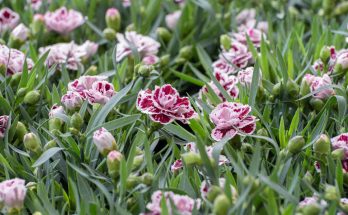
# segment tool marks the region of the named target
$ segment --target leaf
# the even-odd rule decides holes
[[[163,129],[189,142],[195,142],[196,140],[195,136],[193,135],[189,132],[180,126],[178,125],[170,124],[168,124],[164,126]]]
[[[58,152],[64,149],[56,147],[54,147],[52,148],[51,148],[44,152],[36,161],[32,166],[33,168],[37,167],[41,165],[47,161],[52,157]]]

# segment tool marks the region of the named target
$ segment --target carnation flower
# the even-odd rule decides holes
[[[18,40],[22,42],[26,41],[28,39],[30,32],[30,30],[23,24],[19,24],[11,33],[11,37],[16,40]]]
[[[0,139],[4,138],[5,134],[8,124],[9,117],[6,115],[2,115],[4,116],[0,116]]]
[[[116,148],[116,141],[112,134],[104,128],[103,127],[94,132],[93,137],[93,141],[97,148],[99,152],[106,155],[107,154],[113,150],[117,149]],[[112,157],[112,153],[110,156]]]
[[[342,149],[343,150],[345,155],[344,154],[344,159],[347,159],[348,161],[348,133],[344,133],[332,138],[331,141],[332,146],[334,150],[338,149]]]
[[[142,60],[142,62],[146,65],[153,65],[159,62],[159,58],[157,56],[153,55],[147,55],[149,56],[145,56]]]
[[[251,134],[255,131],[256,125],[256,117],[249,115],[252,107],[238,103],[225,102],[220,104],[212,111],[210,115],[210,120],[216,125],[211,134],[211,135],[214,140],[219,141],[225,137],[232,139],[235,135]]]
[[[228,75],[225,73],[220,73],[216,72],[215,75],[216,78],[227,93],[233,98],[237,98],[239,94],[239,90],[237,86],[238,81],[237,77],[232,75]],[[220,101],[226,101],[225,97],[223,96],[222,92],[220,92],[219,88],[215,85],[213,81],[212,80],[209,84],[209,85],[213,90],[216,95],[222,100]],[[207,86],[203,86],[201,90],[199,92],[199,99],[202,99],[202,96],[208,94],[208,88]],[[209,104],[211,103],[208,98],[208,100],[207,100]]]
[[[176,89],[169,84],[167,84],[160,87],[157,85],[153,91],[149,89],[140,91],[137,98],[137,109],[144,113],[149,114],[152,121],[158,122],[162,124],[167,124],[175,120],[178,120],[185,123],[190,119],[195,117],[196,113],[192,107],[188,98],[186,97],[180,97]]]
[[[248,36],[250,40],[255,46],[256,47],[260,47],[261,45],[262,37],[265,37],[264,33],[258,29],[254,28],[250,28],[244,31],[241,31],[237,33],[233,33],[233,39],[245,45],[247,45],[247,38]]]
[[[67,34],[83,24],[85,21],[82,14],[80,12],[73,10],[69,10],[64,7],[62,7],[53,12],[46,12],[45,17],[45,22],[46,26],[49,30],[54,31],[61,34]]]
[[[18,50],[9,48],[8,47],[4,45],[0,45],[0,67],[2,67],[2,66],[6,68],[6,75],[10,76],[16,73],[21,73],[23,69],[24,63],[26,61],[28,69],[31,70],[34,65],[33,61],[25,56],[25,54]]]
[[[336,63],[337,55],[336,51],[334,46],[329,46],[331,47],[328,47],[330,51],[330,56],[328,62],[328,66],[327,71],[324,71],[324,64],[322,60],[320,59],[316,60],[312,66],[313,70],[315,70],[317,72],[328,72],[328,74],[331,74],[333,71]]]
[[[174,174],[175,173],[182,169],[183,167],[183,163],[182,159],[179,159],[175,161],[174,162],[171,166],[171,170]]]
[[[72,110],[78,108],[82,105],[83,101],[83,99],[79,93],[73,91],[69,91],[64,95],[62,96],[61,101],[62,103],[67,109]]]
[[[45,3],[51,3],[51,0],[27,0],[27,3],[30,4],[32,9],[37,11],[38,10],[39,10],[42,4]]]
[[[106,81],[98,81],[94,83],[93,83],[91,89],[87,90],[84,91],[85,95],[90,104],[97,104],[95,103],[102,104],[106,104],[110,99],[114,94],[115,96],[115,91],[113,85]]]
[[[92,89],[92,85],[96,82],[105,80],[108,78],[105,76],[81,76],[80,78],[76,79],[68,84],[68,89],[71,91],[75,91],[82,95],[81,96],[85,98],[86,97],[84,93],[85,89],[86,90]]]
[[[132,48],[133,48],[137,51],[141,58],[142,59],[146,56],[151,55],[155,55],[157,54],[160,47],[160,43],[159,43],[150,37],[141,35],[133,31],[129,32],[125,32],[125,34],[117,34],[117,38],[118,42],[116,46],[116,61],[118,62],[122,60],[124,58],[130,55],[132,55]]]
[[[253,67],[248,67],[244,69],[243,69],[238,72],[238,80],[241,85],[249,87],[251,86],[252,80],[254,69]],[[262,73],[259,73],[259,80],[263,79],[262,78]]]
[[[166,24],[169,29],[174,30],[181,16],[181,11],[179,10],[177,11],[176,11],[172,13],[166,15],[165,20]]]
[[[21,179],[15,178],[16,179],[12,179],[4,181],[0,183],[0,202],[5,206],[2,208],[2,212],[6,213],[10,211],[16,210],[20,211],[19,210],[23,208],[23,203],[26,196],[26,193],[27,189],[25,186],[25,181]]]
[[[313,196],[311,197],[307,197],[299,203],[299,208],[303,208],[303,207],[315,204],[317,204],[323,207],[326,207],[327,203],[325,200],[320,200],[319,202],[319,198],[317,196]]]
[[[15,12],[8,8],[2,8],[0,11],[0,34],[8,30],[14,29],[17,25],[19,23],[20,19],[19,15]]]
[[[130,7],[131,5],[131,0],[122,0],[122,3],[123,7]]]
[[[51,108],[49,114],[49,118],[55,118],[61,116],[59,115],[64,115],[65,113],[63,106],[57,105],[59,104],[54,104]]]
[[[347,70],[348,68],[348,49],[342,49],[344,50],[340,50],[337,54],[336,64],[340,66],[342,70]]]
[[[175,208],[178,213],[182,215],[191,215],[194,209],[198,209],[201,205],[201,201],[198,199],[195,200],[185,195],[181,195],[175,194],[172,192],[167,192],[157,191],[153,193],[151,198],[152,202],[148,203],[146,207],[150,211],[147,213],[142,214],[145,215],[159,215],[162,213],[161,210],[161,204],[162,198],[164,198],[170,215],[174,215],[173,208]]]
[[[308,74],[305,77],[305,79],[307,83],[310,87],[311,92],[313,92],[319,90],[319,89],[327,86],[332,84],[331,78],[326,74],[323,75],[323,77],[319,77]],[[331,96],[335,94],[335,91],[331,88],[325,88],[314,94],[313,96],[318,99],[326,99]]]
[[[81,61],[89,58],[95,54],[98,48],[97,44],[87,40],[84,44],[80,45],[75,44],[73,41],[69,43],[60,43],[45,47],[40,48],[39,51],[42,56],[45,53],[49,50],[49,53],[45,63],[48,67],[52,67],[56,63],[58,66],[60,70],[64,63],[68,69],[73,70],[78,70],[79,66],[81,66]]]
[[[256,14],[256,10],[254,9],[244,9],[236,16],[236,20],[238,27],[249,28],[254,27],[256,22],[256,18],[255,20]]]

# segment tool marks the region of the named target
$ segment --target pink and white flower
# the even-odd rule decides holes
[[[247,105],[242,104],[233,102],[225,102],[220,104],[212,111],[210,115],[210,120],[216,125],[211,134],[211,135],[214,140],[219,141],[225,137],[227,137],[230,139],[237,135],[251,134],[255,131],[256,127],[256,117],[249,115],[251,111],[251,107]]]
[[[83,103],[83,99],[79,93],[73,91],[69,91],[64,95],[62,96],[61,101],[62,103],[67,109],[72,110],[76,109],[77,108],[81,107],[82,103]]]
[[[92,88],[88,90],[85,90],[84,93],[86,97],[90,104],[97,104],[95,103],[102,104],[106,104],[115,93],[115,92],[114,88],[112,84],[106,81],[98,81],[92,84]]]
[[[76,79],[68,84],[68,90],[78,92],[82,97],[86,98],[84,91],[87,90],[92,89],[92,86],[95,82],[102,81],[106,80],[108,78],[105,76],[81,76],[80,78]]]
[[[255,46],[256,47],[260,47],[261,45],[262,37],[265,37],[265,34],[261,31],[259,29],[253,28],[251,28],[237,33],[233,33],[233,39],[245,45],[247,45],[247,38],[248,36],[250,40]]]
[[[21,73],[23,69],[24,63],[26,61],[28,69],[29,70],[31,70],[34,65],[33,61],[25,56],[25,54],[20,51],[16,49],[11,49],[4,45],[0,45],[0,67],[2,67],[2,66],[6,68],[6,75],[10,76],[16,73]]]
[[[28,38],[30,34],[30,30],[23,24],[22,23],[20,24],[15,28],[13,30],[11,33],[11,37],[16,40],[18,40],[22,42],[26,41]]]
[[[94,132],[93,137],[93,141],[97,148],[100,153],[105,153],[105,154],[115,149],[116,145],[116,141],[112,134],[109,131],[102,127],[103,128],[101,128]],[[111,154],[110,156],[112,156]]]
[[[256,10],[254,9],[244,9],[236,16],[236,20],[238,27],[249,28],[250,28],[254,27],[256,23],[256,18],[255,20],[256,14]]]
[[[342,49],[344,50],[340,50],[337,54],[336,64],[340,65],[342,70],[347,70],[348,68],[348,49]]]
[[[238,74],[238,80],[241,85],[249,87],[251,86],[252,80],[254,69],[253,67],[248,67],[244,69],[239,71]],[[262,79],[261,76],[262,75],[260,72],[260,80]]]
[[[116,51],[116,61],[118,62],[122,60],[124,58],[128,56],[132,55],[132,48],[133,46],[140,56],[141,60],[142,59],[146,56],[152,55],[156,55],[157,54],[160,47],[160,43],[150,37],[146,36],[144,36],[133,31],[129,32],[125,32],[125,34],[122,34],[118,33],[117,36],[118,43],[116,46],[117,50]]]
[[[142,64],[143,63],[146,65],[153,65],[159,62],[159,58],[157,56],[153,55],[147,55],[149,56],[145,56],[142,60]]]
[[[331,141],[332,146],[334,150],[339,149],[343,149],[345,155],[344,158],[348,160],[348,133],[344,133],[332,138]]]
[[[25,200],[27,188],[25,186],[25,181],[21,179],[17,178],[13,179],[12,179],[4,181],[0,183],[0,204],[4,204],[4,209],[3,207],[2,212],[6,213],[12,210],[18,210],[18,211],[23,208],[24,198]]]
[[[161,215],[162,213],[161,208],[161,204],[162,198],[164,198],[170,215],[174,215],[173,208],[175,208],[179,214],[184,215],[191,215],[194,209],[199,209],[202,202],[198,199],[193,199],[188,196],[175,194],[172,192],[167,192],[157,191],[153,193],[151,198],[152,202],[148,203],[146,207],[150,211],[142,215]]]
[[[333,71],[336,63],[337,57],[337,55],[336,50],[334,46],[331,46],[329,47],[330,51],[330,57],[328,62],[328,66],[327,70],[328,74],[331,74]],[[315,70],[317,72],[324,72],[324,64],[321,59],[317,59],[312,66],[313,70]]]
[[[17,25],[19,23],[20,19],[19,15],[15,12],[8,8],[2,8],[0,11],[0,34],[8,30],[10,30],[14,29]]]
[[[67,34],[74,30],[85,22],[83,15],[79,12],[71,9],[70,10],[64,7],[62,7],[53,12],[46,12],[45,17],[45,22],[46,26],[49,30],[54,31],[61,34]]]
[[[9,117],[6,115],[2,115],[4,116],[0,116],[0,139],[4,138],[6,130],[8,125]]]
[[[196,115],[196,113],[192,107],[188,98],[186,97],[180,97],[176,89],[169,84],[167,84],[160,87],[157,85],[153,91],[149,89],[145,90],[141,90],[138,95],[137,102],[137,109],[146,114],[150,115],[151,120],[158,122],[162,124],[167,124],[175,120],[178,120],[186,124],[188,120],[194,118]]]
[[[166,15],[165,20],[166,24],[169,29],[174,30],[181,16],[181,12],[182,13],[179,9],[178,11],[176,11],[172,13]]]
[[[183,163],[182,159],[179,159],[175,161],[174,162],[171,166],[171,171],[174,173],[176,173],[183,168]]]
[[[313,197],[307,197],[299,203],[299,208],[302,208],[310,205],[317,204],[320,206],[325,207],[326,207],[327,203],[325,200],[318,200],[320,199],[316,196],[311,196]]]
[[[51,3],[51,0],[27,0],[27,3],[30,4],[32,9],[37,11],[38,10],[39,10],[43,3]]]
[[[220,73],[216,72],[215,75],[216,78],[224,89],[231,97],[235,99],[238,98],[239,92],[239,90],[237,86],[238,81],[237,77],[232,75],[228,75],[225,73]],[[222,100],[220,101],[226,101],[226,99],[220,91],[218,87],[215,85],[213,81],[212,80],[209,84],[209,85],[217,96]],[[199,99],[202,99],[203,95],[209,94],[208,93],[209,91],[207,86],[203,86],[201,90],[199,92]],[[210,104],[211,102],[208,100],[206,101]]]
[[[66,114],[64,109],[63,106],[57,105],[59,104],[54,104],[51,108],[49,114],[49,118],[55,118]]]
[[[125,7],[126,8],[131,6],[131,0],[121,0],[122,2],[123,7]]]
[[[326,99],[331,96],[334,95],[335,95],[335,90],[334,92],[333,88],[325,88],[324,87],[328,86],[332,84],[331,78],[326,74],[323,75],[323,77],[315,76],[314,76],[310,74],[306,74],[305,77],[305,79],[308,85],[310,85],[310,88],[311,92],[315,92],[315,91],[319,90],[319,91],[313,95],[315,97],[313,98],[322,99]],[[319,88],[323,88],[325,89],[320,90],[321,89]]]

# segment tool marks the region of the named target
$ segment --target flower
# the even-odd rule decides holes
[[[73,41],[69,43],[60,43],[45,47],[41,47],[39,50],[41,56],[49,50],[49,53],[45,63],[48,67],[52,67],[54,64],[58,64],[59,70],[64,63],[68,69],[73,70],[78,70],[79,66],[81,66],[81,61],[89,58],[95,54],[99,46],[95,43],[87,40],[86,42],[81,45],[78,45]]]
[[[30,4],[32,9],[37,11],[38,10],[39,10],[42,4],[45,3],[49,3],[52,1],[50,0],[27,0],[27,3]]]
[[[0,10],[0,34],[8,30],[14,29],[16,27],[20,20],[20,18],[18,14],[10,9],[5,7]]]
[[[153,65],[159,62],[159,58],[157,56],[153,55],[147,55],[149,56],[145,56],[142,60],[142,64],[143,63],[146,65]]]
[[[21,23],[22,24],[20,24],[15,28],[14,29],[11,33],[11,37],[16,40],[18,40],[22,42],[26,41],[28,39],[30,32],[30,31],[25,25]]]
[[[112,29],[116,31],[118,31],[120,27],[121,23],[121,17],[119,11],[115,8],[109,8],[106,12],[105,18],[107,26],[107,27]]]
[[[299,207],[302,208],[306,206],[315,204],[319,204],[323,207],[325,207],[327,204],[328,203],[324,200],[320,200],[319,202],[319,198],[317,196],[314,196],[310,197],[304,197],[306,198],[299,203]]]
[[[202,202],[198,199],[193,199],[188,196],[175,194],[172,192],[168,192],[156,191],[152,194],[151,198],[152,202],[148,203],[146,207],[150,212],[143,214],[146,215],[160,215],[161,213],[161,202],[162,198],[164,198],[170,215],[173,215],[174,213],[172,208],[175,208],[179,214],[184,215],[191,215],[193,210],[196,208],[197,210],[200,206]]]
[[[215,73],[225,73],[229,74],[237,72],[236,68],[245,68],[248,64],[251,59],[252,59],[252,55],[248,50],[246,46],[239,42],[236,41],[232,42],[231,47],[228,51],[223,49],[223,51],[220,55],[218,60],[213,63],[214,74]]]
[[[118,62],[122,60],[124,58],[130,55],[132,55],[132,48],[133,46],[140,56],[142,58],[149,55],[155,55],[157,54],[160,47],[160,43],[159,43],[150,37],[141,35],[133,31],[129,32],[127,32],[124,34],[117,33],[117,38],[118,42],[116,46],[116,61]]]
[[[52,31],[54,31],[61,34],[67,34],[83,24],[85,21],[83,16],[80,12],[73,10],[69,10],[64,7],[62,7],[53,12],[46,12],[45,17],[45,24],[48,29]]]
[[[215,75],[216,78],[227,93],[233,98],[237,98],[239,94],[239,90],[237,86],[238,81],[237,77],[232,75],[228,75],[225,73],[218,73],[219,72],[215,73]],[[212,82],[208,83],[211,88],[212,88],[214,92],[221,100],[222,101],[226,101],[225,97],[223,96],[222,92],[220,92],[219,88],[215,85],[213,81],[210,81]],[[207,86],[203,86],[201,90],[199,92],[199,99],[202,99],[203,95],[205,95],[209,93],[208,88]],[[208,99],[208,103],[212,103],[209,101]]]
[[[344,153],[344,159],[347,159],[348,161],[348,133],[344,133],[332,138],[331,139],[331,143],[334,150],[339,149],[343,149]]]
[[[181,11],[179,10],[177,11],[176,11],[172,13],[166,15],[165,20],[166,24],[169,29],[174,30],[181,16]]]
[[[225,102],[220,104],[212,111],[210,115],[210,120],[217,126],[213,130],[211,134],[212,138],[217,141],[220,141],[222,138],[227,137],[231,139],[236,135],[248,134],[252,134],[255,130],[256,126],[256,117],[249,115],[251,108],[249,105],[244,105],[239,103],[233,102]]]
[[[137,98],[137,109],[144,113],[149,114],[152,121],[158,122],[162,124],[167,124],[175,120],[178,120],[184,123],[196,116],[196,112],[194,110],[191,106],[189,99],[186,97],[180,97],[176,89],[171,86],[169,83],[160,87],[156,85],[155,90],[151,91],[150,89],[140,91]]]
[[[182,159],[179,159],[175,161],[174,162],[171,166],[171,170],[174,174],[175,173],[182,169],[183,167],[183,163]]]
[[[83,101],[83,99],[79,93],[73,91],[69,91],[64,95],[62,96],[61,101],[62,103],[67,109],[72,110],[78,108],[82,105]]]
[[[60,116],[61,115],[65,115],[65,112],[63,106],[59,106],[58,104],[54,104],[51,108],[49,114],[49,118],[55,118]]]
[[[131,0],[122,0],[122,3],[123,7],[126,7],[124,8],[129,7],[131,6]]]
[[[6,115],[2,115],[4,116],[0,116],[0,139],[3,138],[4,138],[6,129],[7,129],[9,117]]]
[[[8,47],[4,45],[0,45],[0,67],[4,66],[6,69],[6,75],[10,76],[16,73],[21,73],[23,69],[24,63],[26,61],[28,69],[29,70],[31,70],[34,65],[33,61],[29,58],[26,58],[25,54],[20,51],[16,49],[8,48]]]
[[[115,93],[115,91],[113,85],[106,81],[98,81],[94,83],[93,83],[91,89],[83,91],[85,92],[86,97],[90,104],[96,104],[94,103],[102,104],[106,104]]]
[[[121,162],[124,158],[123,154],[115,150],[111,150],[107,155],[107,166],[109,175],[113,178],[116,178],[119,174],[119,173]]]
[[[344,50],[340,50],[337,54],[336,64],[340,66],[342,70],[347,70],[348,68],[348,49],[342,49]]]
[[[256,47],[260,47],[261,45],[262,37],[265,37],[264,33],[258,29],[254,28],[249,28],[249,29],[235,33],[232,34],[234,39],[239,42],[245,45],[247,45],[247,36],[248,36],[250,40],[255,46]]]
[[[238,74],[238,80],[241,85],[249,87],[251,86],[252,80],[254,69],[253,67],[248,67],[244,69],[239,71]],[[260,74],[260,80],[261,78],[261,72]]]
[[[336,63],[337,57],[337,55],[336,50],[334,46],[330,46],[328,47],[324,47],[327,48],[329,54],[328,58],[327,63],[328,64],[327,71],[325,71],[326,72],[329,74],[333,72]],[[325,68],[322,59],[317,59],[312,66],[313,70],[317,72],[324,72],[324,69]]]
[[[27,189],[25,186],[25,182],[23,179],[15,178],[13,179],[7,180],[0,183],[0,203],[4,204],[3,212],[6,213],[13,210],[18,210],[18,211],[23,208],[23,203],[26,196],[26,193]]]
[[[243,9],[236,17],[236,21],[239,28],[243,27],[244,28],[249,28],[254,27],[256,23],[256,18],[255,20],[256,14],[256,10],[254,9]]]
[[[68,84],[68,90],[78,92],[82,97],[86,98],[84,91],[87,90],[91,89],[93,84],[96,82],[105,80],[108,77],[104,76],[81,76],[80,78],[76,79]]]
[[[327,86],[332,84],[331,78],[326,74],[323,75],[323,77],[319,77],[308,74],[306,76],[305,74],[305,79],[310,86],[310,91],[313,92],[319,90],[319,89]],[[326,99],[332,95],[336,94],[335,93],[335,91],[331,88],[325,88],[314,94],[313,97],[319,99]]]
[[[112,134],[104,128],[103,127],[94,132],[93,137],[93,141],[97,148],[99,152],[106,155],[107,154],[111,151],[116,149],[116,141]],[[109,155],[111,156],[113,155]],[[109,157],[111,158],[113,157]]]

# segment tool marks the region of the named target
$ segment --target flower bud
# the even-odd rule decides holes
[[[129,175],[126,182],[126,187],[127,189],[131,189],[133,188],[137,185],[141,183],[141,179],[137,176],[133,175]]]
[[[185,46],[180,49],[179,54],[179,58],[182,58],[188,60],[192,57],[193,51],[193,47],[190,45],[186,46]]]
[[[41,142],[39,138],[38,138],[36,134],[32,133],[27,133],[24,137],[23,139],[24,145],[27,151],[29,151],[35,153],[37,155],[41,154],[42,150],[41,146]]]
[[[27,188],[25,186],[25,181],[22,179],[16,178],[14,179],[6,180],[0,183],[0,190],[1,202],[0,202],[3,207],[2,210],[8,212],[5,214],[22,214],[20,212],[23,207],[25,197],[26,197]]]
[[[98,74],[98,68],[94,65],[93,65],[89,67],[86,71],[85,75],[93,76]]]
[[[106,12],[105,20],[106,20],[107,27],[112,29],[117,32],[119,31],[121,24],[121,17],[119,11],[115,8],[109,8]]]
[[[162,41],[166,43],[170,41],[172,37],[172,35],[169,31],[169,30],[163,27],[158,27],[156,31],[157,35],[157,37],[161,39]]]
[[[324,155],[328,155],[330,152],[330,140],[328,136],[324,134],[321,134],[318,140],[314,143],[313,148],[314,152],[319,156]]]
[[[116,31],[110,28],[106,28],[105,30],[104,28],[103,34],[106,39],[110,41],[114,41],[116,38]]]
[[[55,140],[51,140],[45,144],[44,147],[44,151],[47,151],[49,149],[57,146],[57,144]]]
[[[33,20],[30,27],[31,27],[32,33],[35,34],[39,33],[41,30],[42,28],[43,30],[45,20],[44,19],[44,15],[40,14],[35,14],[33,18]]]
[[[334,159],[340,160],[344,160],[345,156],[345,150],[342,148],[338,148],[340,149],[337,149],[333,151],[332,152],[331,154]]]
[[[26,92],[27,92],[27,88],[25,87],[23,88],[18,89],[17,94],[18,97],[22,97],[25,96]]]
[[[117,178],[119,174],[120,166],[121,162],[124,158],[124,156],[119,152],[115,150],[111,151],[110,151],[107,156],[107,166],[109,175],[113,178]]]
[[[279,95],[281,90],[281,85],[283,84],[280,83],[278,83],[274,85],[272,91],[272,95],[277,96]]]
[[[321,49],[320,53],[320,57],[321,61],[325,63],[326,65],[330,59],[331,55],[331,48],[327,46],[325,46]]]
[[[340,207],[346,212],[348,212],[348,198],[341,198],[340,201]]]
[[[32,214],[33,215],[42,215],[42,213],[38,211],[37,211]]]
[[[223,35],[221,35],[220,38],[220,44],[223,48],[225,50],[229,50],[231,48],[231,44],[232,42],[230,36],[229,36],[225,34]]]
[[[314,181],[314,179],[312,175],[309,171],[307,171],[304,176],[303,179],[305,181],[309,184],[312,184]]]
[[[37,104],[39,100],[41,95],[40,94],[37,90],[32,90],[34,91],[30,91],[25,95],[24,99],[24,103],[29,105],[33,105]]]
[[[300,91],[300,95],[303,96],[304,96],[310,93],[311,92],[310,90],[310,86],[307,80],[305,79],[307,78],[303,78],[301,82]]]
[[[344,2],[339,3],[336,7],[334,11],[335,16],[336,15],[340,15],[345,14],[348,12],[348,2],[346,1],[342,1]]]
[[[16,130],[15,134],[17,138],[20,142],[22,142],[25,134],[28,132],[26,127],[22,122],[18,122],[16,126]]]
[[[304,148],[305,143],[305,139],[301,136],[296,136],[290,139],[288,144],[287,146],[290,153],[295,154],[296,154],[302,151],[303,146]]]
[[[297,83],[293,80],[292,79],[288,79],[286,86],[287,90],[289,95],[293,97],[297,97],[299,92],[299,87]]]
[[[315,203],[312,203],[314,204],[307,205],[303,207],[302,212],[303,215],[315,215],[320,214],[321,210],[321,208],[319,204]]]
[[[62,126],[64,122],[59,118],[52,118],[50,119],[49,120],[49,131],[53,132],[54,131],[60,131]]]
[[[74,91],[69,91],[64,95],[62,96],[61,101],[64,106],[69,110],[74,110],[80,107],[81,107],[82,103],[83,103],[83,99],[80,94]]]
[[[139,168],[144,161],[144,155],[142,154],[143,155],[138,155],[134,157],[132,168],[135,169]]]
[[[282,149],[279,153],[279,157],[282,159],[286,158],[289,154],[288,149],[286,148],[284,149]]]
[[[16,73],[11,76],[10,85],[13,87],[17,87],[21,79],[22,74],[20,73]]]
[[[325,189],[324,198],[327,200],[335,201],[339,199],[339,196],[337,188],[334,186],[326,184]]]
[[[30,30],[23,24],[20,24],[11,32],[10,37],[10,46],[14,48],[19,48],[28,38],[30,34]]]
[[[316,98],[311,98],[310,102],[311,106],[315,109],[314,110],[318,111],[322,110],[323,106],[324,106],[324,102],[320,99]]]
[[[81,115],[77,112],[73,114],[70,120],[70,125],[74,128],[78,130],[80,130],[83,124],[84,123],[82,118]]]
[[[163,55],[160,59],[160,66],[163,67],[167,66],[170,62],[170,56],[168,53],[167,55]]]
[[[201,158],[199,154],[194,152],[187,152],[189,153],[182,154],[182,158],[185,163],[189,166],[190,165],[201,165],[202,163],[202,162]]]
[[[94,143],[96,146],[99,152],[104,155],[107,155],[110,151],[118,149],[117,148],[116,141],[112,134],[102,127],[103,128],[101,128],[94,132],[93,139]]]
[[[216,197],[222,194],[223,194],[223,189],[222,191],[221,187],[215,185],[211,185],[209,188],[207,195],[207,197],[208,201],[213,202],[215,201]]]
[[[231,202],[225,194],[220,194],[222,195],[217,196],[214,202],[213,207],[213,214],[216,215],[224,215],[228,214],[228,211],[230,207],[232,204]]]
[[[251,190],[254,191],[259,188],[260,184],[260,183],[259,179],[255,178],[252,176],[247,176],[243,179],[243,183],[246,187],[247,186],[251,184],[252,184]]]
[[[146,185],[149,186],[152,184],[154,178],[153,174],[149,173],[144,173],[141,177],[141,182]]]

